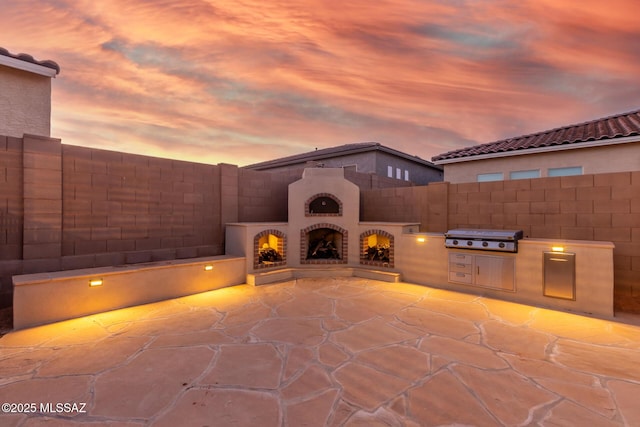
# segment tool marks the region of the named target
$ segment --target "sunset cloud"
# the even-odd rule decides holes
[[[640,30],[636,21],[640,7],[634,0],[563,2],[548,0],[467,2],[463,1],[382,0],[378,2],[310,0],[305,1],[105,0],[10,0],[0,13],[1,46],[14,53],[22,52],[58,62],[62,71],[53,82],[52,135],[65,143],[212,163],[224,162],[242,165],[345,143],[374,141],[426,158],[456,148],[546,129],[639,108]]]

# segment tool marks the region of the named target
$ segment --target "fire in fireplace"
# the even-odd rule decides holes
[[[393,267],[394,239],[393,235],[382,230],[369,230],[361,235],[361,243],[362,247],[361,258],[361,264],[388,266]]]
[[[259,250],[259,264],[279,262],[282,261],[282,255],[275,249],[271,247],[265,242]]]
[[[301,231],[301,263],[309,264],[330,263],[345,263],[347,259],[347,231],[337,226],[323,223],[313,225]]]
[[[324,228],[311,231],[308,235],[308,239],[309,243],[308,248],[307,259],[342,259],[338,248],[342,246],[342,238],[341,234],[332,229]]]
[[[284,265],[286,261],[286,244],[285,235],[281,232],[277,230],[266,230],[257,234],[254,238],[254,252],[255,256],[254,261],[254,268],[264,268]]]

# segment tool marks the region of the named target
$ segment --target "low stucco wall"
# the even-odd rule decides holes
[[[14,276],[14,299],[13,303],[14,321],[14,328],[19,329],[46,323],[54,322],[116,309],[184,296],[244,283],[246,277],[245,259],[240,257],[217,256],[184,260],[178,260],[144,264],[134,266],[108,267]],[[89,287],[89,280],[103,279],[103,286]],[[204,270],[207,265],[213,266],[211,270]]]
[[[515,257],[515,291],[506,291],[470,285],[448,282],[448,257],[451,252],[497,256],[500,252],[446,249],[444,245],[444,236],[439,233],[403,234],[396,242],[396,269],[401,272],[403,282],[421,284],[463,292],[480,294],[491,297],[532,305],[595,315],[609,318],[614,316],[613,295],[613,244],[609,242],[567,240],[525,239],[520,240],[518,254],[504,254],[504,256]],[[563,246],[565,253],[575,253],[576,261],[575,275],[576,291],[575,301],[544,296],[543,291],[544,274],[543,257],[544,252],[551,251],[552,246]]]
[[[246,268],[248,274],[261,272],[274,271],[280,268],[302,268],[310,266],[301,264],[300,243],[300,228],[293,224],[285,223],[232,223],[226,225],[225,251],[227,255],[246,257]],[[356,268],[362,267],[361,256],[361,246],[360,237],[362,233],[374,230],[383,231],[391,235],[396,239],[401,237],[403,233],[418,232],[419,224],[413,223],[356,222],[349,227],[348,254],[345,265]],[[286,262],[281,266],[262,269],[255,269],[253,260],[254,252],[254,239],[257,234],[267,230],[276,230],[282,233],[286,238]],[[317,222],[331,221],[321,217]],[[388,272],[397,269],[386,268]],[[322,263],[315,267],[322,268]],[[332,267],[328,264],[324,268]]]

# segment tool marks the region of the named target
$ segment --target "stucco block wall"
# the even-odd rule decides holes
[[[620,311],[640,312],[640,171],[506,181],[458,183],[433,183],[427,186],[366,191],[362,193],[363,205],[363,221],[413,221],[421,223],[421,231],[440,232],[455,228],[485,228],[522,229],[526,237],[547,239],[612,241],[615,245],[614,254],[615,306]]]
[[[20,138],[25,134],[30,134],[50,136],[51,104],[51,78],[23,71],[0,65],[0,115],[3,119],[0,123],[0,135],[6,135]]]

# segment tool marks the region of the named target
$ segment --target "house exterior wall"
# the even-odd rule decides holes
[[[393,178],[397,178],[396,172],[399,168],[401,172],[401,180],[405,180],[405,171],[408,171],[410,181],[418,185],[425,185],[431,182],[443,181],[443,172],[437,169],[424,166],[406,159],[382,152],[376,152],[376,166],[375,173],[382,176],[388,177],[388,168],[390,165],[393,169]]]
[[[477,174],[500,172],[504,173],[504,179],[508,180],[510,171],[540,169],[540,177],[547,177],[549,168],[583,166],[583,174],[593,174],[640,170],[640,141],[621,144],[539,153],[527,154],[525,150],[522,155],[511,156],[444,164],[444,180],[451,183],[477,182]]]
[[[375,174],[380,177],[389,178],[387,170],[388,166],[393,167],[393,175],[392,179],[396,179],[396,167],[401,170],[401,181],[405,180],[405,170],[409,172],[409,181],[414,184],[420,185],[424,185],[430,182],[442,181],[443,175],[441,170],[423,165],[388,153],[377,151],[368,151],[364,152],[344,155],[337,155],[331,158],[323,159],[316,162],[327,168],[345,168],[349,171],[356,171],[360,173],[371,174]],[[276,167],[268,169],[269,172],[283,172],[298,169],[302,169],[308,166],[306,162],[301,162],[293,165]]]
[[[344,155],[337,155],[333,157],[312,162],[321,164],[325,167],[330,168],[339,168],[357,165],[357,171],[363,173],[375,173],[376,169],[375,164],[376,160],[374,152],[362,152],[364,153],[359,153]],[[308,166],[307,161],[301,161],[301,162],[284,166],[278,166],[268,169],[269,172],[284,172],[299,169],[301,170]]]
[[[51,78],[0,65],[0,119],[0,135],[21,137],[25,134],[32,134],[50,137],[51,105]]]
[[[334,158],[324,159],[320,161],[327,168],[342,168],[352,166],[356,166],[355,171],[363,173],[376,173],[375,165],[376,159],[375,152],[362,152],[364,153],[359,153],[340,156],[332,157]]]

